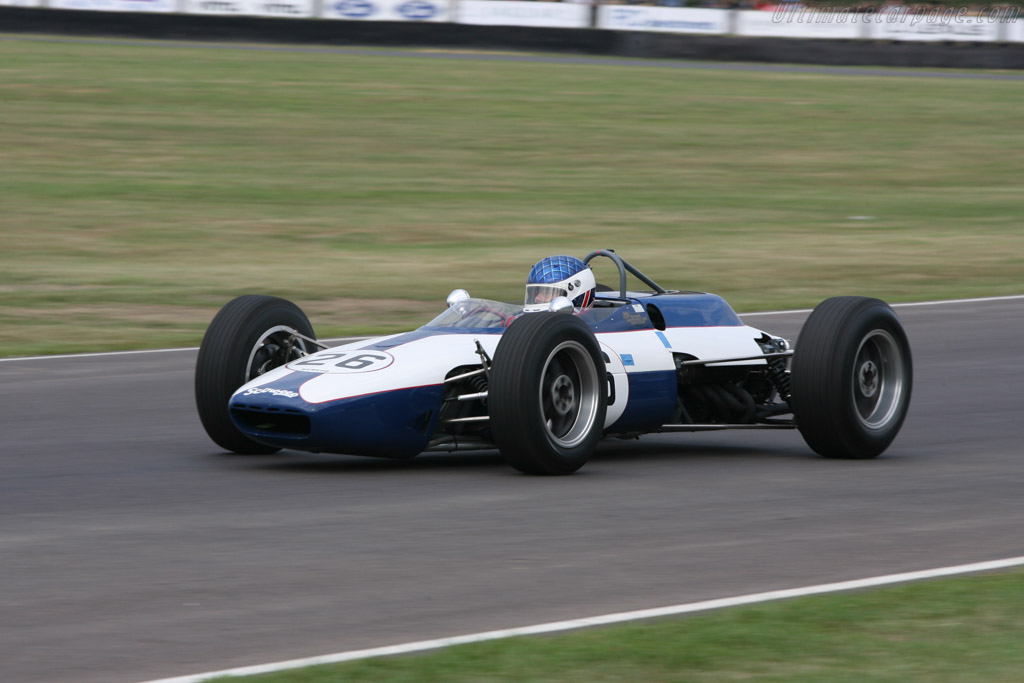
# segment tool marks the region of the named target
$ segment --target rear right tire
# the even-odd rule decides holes
[[[802,436],[812,449],[824,457],[850,459],[874,458],[886,450],[899,431],[908,411],[912,385],[912,362],[909,344],[901,323],[890,307],[881,300],[862,297],[837,297],[823,301],[810,315],[798,337],[791,368],[792,391],[791,406]]]

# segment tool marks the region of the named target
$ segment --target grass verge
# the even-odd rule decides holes
[[[1018,682],[1024,669],[1024,625],[1019,616],[1024,610],[1024,571],[962,577],[864,591],[796,599],[691,616],[545,637],[519,638],[460,646],[418,656],[371,659],[236,679],[254,683],[334,683],[372,681],[376,683],[497,683],[501,682],[580,683],[641,680],[648,683],[744,681],[771,683],[907,683]]]
[[[1024,268],[1024,129],[1019,127],[1024,91],[1013,81],[674,69],[638,62],[636,66],[487,61],[149,45],[42,42],[10,37],[0,47],[0,356],[196,344],[217,307],[239,293],[268,293],[292,298],[306,308],[320,335],[392,331],[419,325],[439,311],[447,291],[461,286],[480,296],[516,301],[529,266],[544,255],[614,248],[665,286],[716,291],[742,310],[811,305],[832,294],[865,294],[896,301],[1021,293]]]

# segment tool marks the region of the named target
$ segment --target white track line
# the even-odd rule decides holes
[[[929,306],[950,304],[994,302],[1024,299],[1024,295],[1006,295],[1006,296],[974,298],[930,301],[892,304],[895,307],[906,307]]]
[[[111,356],[134,355],[177,352],[192,351],[197,351],[199,347],[185,347],[181,348],[141,350],[85,353],[75,354],[10,357],[0,358],[0,362],[29,361],[61,359],[76,358],[89,358]]]
[[[1024,295],[1008,295],[1004,296],[930,301],[921,302],[899,303],[889,304],[894,308],[946,305],[976,303],[983,303],[1007,301],[1024,299]],[[744,317],[810,313],[814,309],[793,309],[789,310],[745,313],[738,314]]]
[[[158,353],[197,352],[200,347],[182,347],[175,348],[140,350],[82,353],[74,354],[8,357],[0,358],[0,362],[52,360],[50,359],[88,358],[129,355],[154,354]],[[342,343],[361,340],[369,337],[346,337],[344,338],[323,339],[324,342],[335,342]]]
[[[29,361],[75,358],[86,358],[125,355],[197,351],[199,347],[184,347],[178,348],[90,353],[0,358],[0,362]],[[1024,299],[1024,295],[1008,295],[1006,296],[946,300],[890,304],[895,308],[905,307],[928,306],[1008,301]],[[810,313],[812,309],[793,309],[789,310],[746,313],[739,314],[743,317],[780,315]],[[358,341],[369,337],[347,337],[345,338],[329,339],[323,341]]]
[[[926,579],[1024,566],[1024,557],[1011,558],[834,583],[782,590],[641,610],[500,630],[318,656],[150,681],[146,683],[199,683],[216,677],[253,675],[323,664],[335,663],[382,656],[406,654],[458,645],[522,636],[564,631],[623,622],[691,613],[812,595],[852,590]]]

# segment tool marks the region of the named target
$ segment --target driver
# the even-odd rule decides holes
[[[548,310],[550,302],[560,296],[572,300],[576,315],[590,308],[594,301],[596,289],[596,281],[592,270],[579,259],[571,256],[559,255],[545,258],[534,265],[527,278],[524,311],[528,313]]]

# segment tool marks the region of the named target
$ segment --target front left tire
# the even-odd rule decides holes
[[[240,454],[269,454],[281,450],[254,441],[238,430],[231,419],[228,405],[230,397],[239,387],[266,372],[314,351],[306,341],[293,335],[297,333],[311,339],[315,338],[312,326],[300,308],[289,300],[263,295],[245,295],[230,301],[215,316],[205,334],[200,347],[195,372],[195,398],[201,422],[210,438],[225,450]]]

